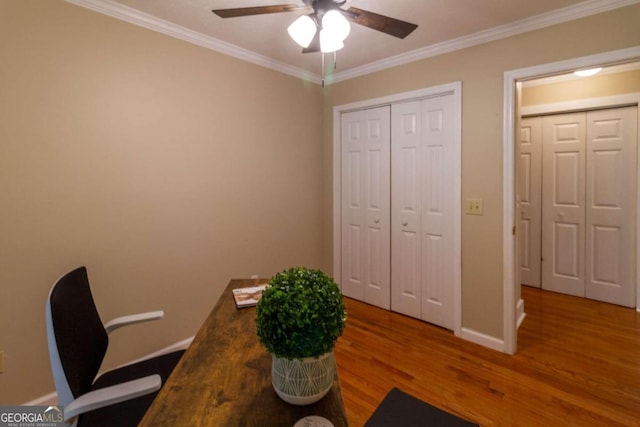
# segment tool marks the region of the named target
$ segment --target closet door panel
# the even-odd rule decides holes
[[[342,114],[342,257],[341,280],[342,290],[345,295],[386,309],[390,308],[390,157],[390,139],[389,106],[373,109]]]
[[[421,110],[420,101],[392,105],[392,210],[392,294],[392,310],[414,317],[421,318],[421,247],[420,243],[421,185],[421,145]]]
[[[365,212],[366,234],[365,242],[366,272],[365,301],[370,304],[385,308],[390,310],[390,171],[390,110],[388,106],[364,111],[367,135],[365,170],[365,192],[366,208]]]
[[[540,288],[541,278],[541,205],[542,141],[542,117],[537,117],[521,119],[520,148],[520,165],[518,181],[518,195],[520,216],[519,233],[520,250],[519,255],[521,284]]]
[[[585,243],[585,116],[581,113],[543,117],[543,190],[542,271],[542,287],[549,290],[584,297]]]
[[[420,187],[421,191],[421,259],[422,299],[421,303],[422,319],[449,329],[453,328],[453,247],[454,217],[450,214],[455,210],[452,190],[456,171],[451,167],[453,160],[454,127],[453,96],[441,96],[421,101],[422,123],[421,148],[422,154]]]
[[[363,243],[362,233],[364,218],[364,213],[362,188],[363,184],[362,175],[362,163],[364,142],[363,137],[363,126],[360,113],[356,112],[342,115],[342,199],[341,203],[342,209],[342,228],[341,232],[342,238],[341,250],[342,256],[341,280],[342,290],[345,295],[360,300],[364,300],[364,264],[362,260],[363,250]]]
[[[586,240],[587,267],[585,277],[586,297],[635,308],[636,298],[636,268],[635,264],[637,191],[636,184],[637,134],[637,107],[627,107],[586,113],[587,135],[586,225],[588,230]]]

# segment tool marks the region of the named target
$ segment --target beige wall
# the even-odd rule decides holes
[[[484,198],[484,216],[462,216],[462,326],[498,339],[503,336],[502,211],[503,80],[505,71],[640,45],[640,33],[637,26],[640,21],[640,4],[482,45],[404,65],[329,86],[325,91],[324,111],[325,207],[326,226],[325,235],[332,235],[332,110],[334,106],[461,80],[463,85],[462,130],[462,198]],[[325,265],[332,266],[332,241],[325,240]]]
[[[640,70],[633,70],[625,72],[599,75],[567,81],[541,85],[537,85],[523,88],[522,93],[522,106],[556,103],[580,99],[585,99],[617,95],[631,93],[640,93]]]
[[[0,2],[0,348],[6,353],[5,373],[0,375],[0,405],[19,404],[53,391],[45,338],[44,306],[52,281],[71,268],[87,264],[98,309],[105,321],[120,315],[161,308],[166,312],[165,320],[114,332],[108,366],[122,363],[194,335],[231,277],[268,276],[291,265],[322,266],[322,100],[320,87],[59,1],[5,0]]]

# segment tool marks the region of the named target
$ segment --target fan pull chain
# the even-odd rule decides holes
[[[321,83],[323,89],[325,86],[325,56],[324,51],[322,54],[321,52],[322,68],[322,78]],[[333,71],[337,70],[337,51],[333,51]]]

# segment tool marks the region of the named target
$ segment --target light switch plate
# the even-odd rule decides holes
[[[473,198],[469,198],[465,200],[465,213],[471,215],[483,215],[483,199]]]

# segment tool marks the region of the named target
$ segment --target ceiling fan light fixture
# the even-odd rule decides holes
[[[343,48],[344,46],[343,40],[337,37],[331,32],[325,29],[322,29],[319,36],[320,40],[320,49],[322,53],[329,53],[337,51]]]
[[[333,9],[326,12],[322,18],[322,28],[325,30],[330,31],[333,37],[342,41],[346,39],[350,32],[351,27],[347,19],[336,9]]]
[[[316,34],[317,28],[316,24],[311,17],[304,15],[296,19],[288,28],[288,32],[292,39],[299,45],[304,48],[308,47]]]

